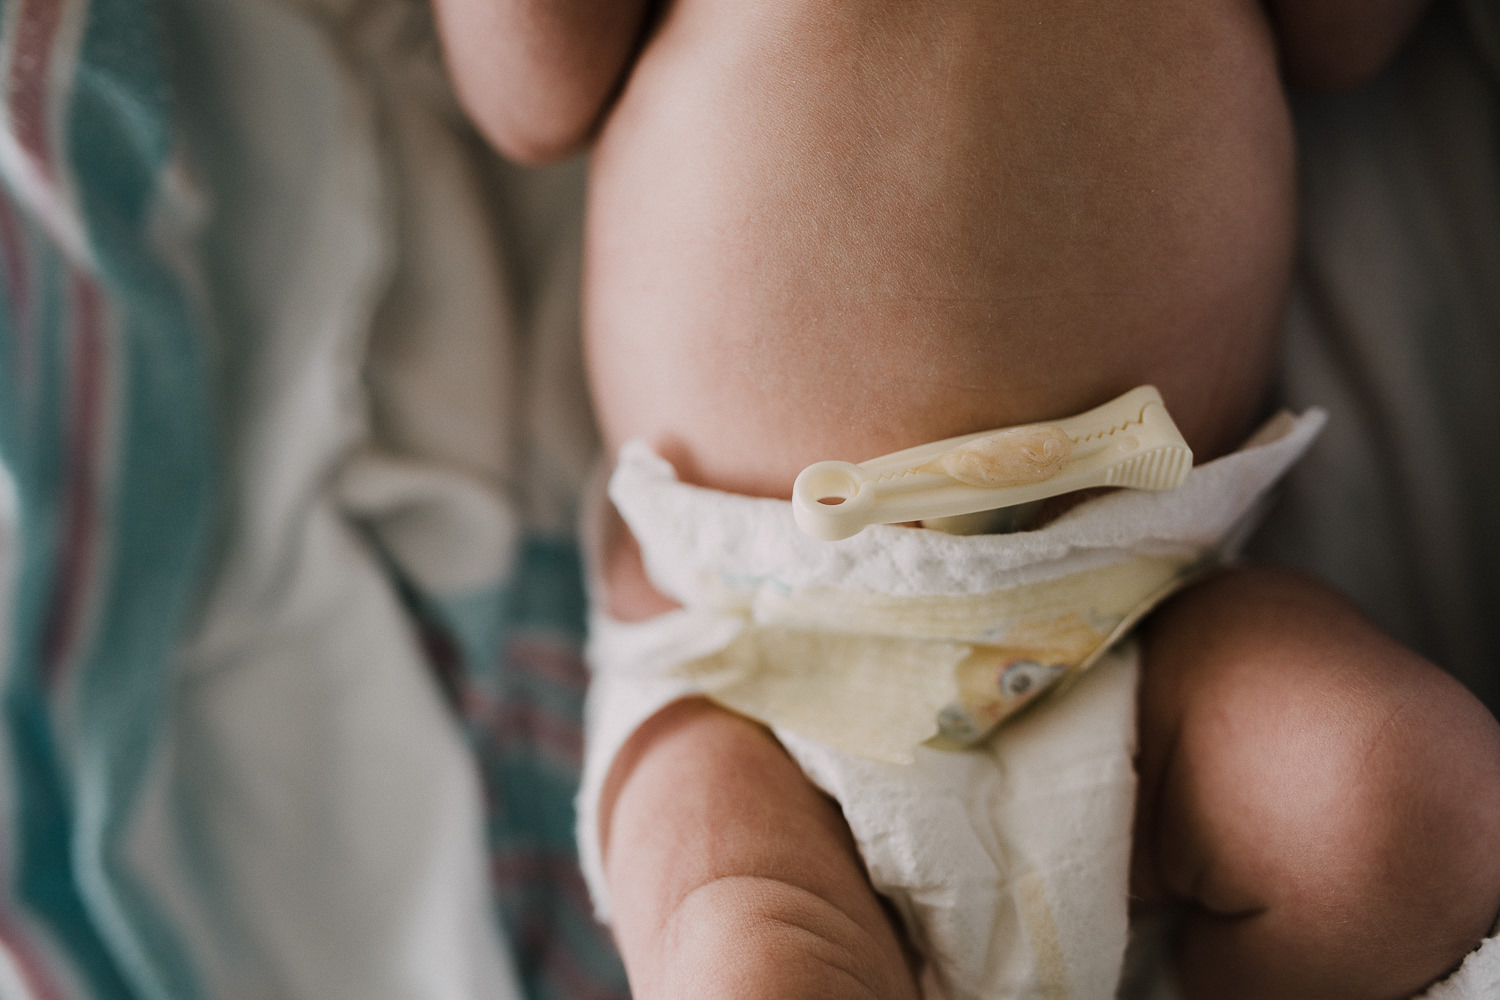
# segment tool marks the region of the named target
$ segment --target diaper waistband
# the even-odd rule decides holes
[[[924,740],[957,746],[979,739],[1001,720],[1086,668],[1154,605],[1201,570],[1231,558],[1257,519],[1266,492],[1303,453],[1324,424],[1324,413],[1314,410],[1300,416],[1279,415],[1237,452],[1194,469],[1180,489],[1166,494],[1116,493],[1086,501],[1039,530],[988,536],[953,536],[923,529],[877,526],[838,542],[815,541],[800,533],[787,502],[727,494],[681,483],[670,465],[637,441],[624,446],[608,494],[640,544],[649,578],[690,613],[715,620],[720,641],[687,661],[667,662],[649,655],[631,657],[632,669],[673,675],[738,712],[840,749],[876,758],[904,762]]]

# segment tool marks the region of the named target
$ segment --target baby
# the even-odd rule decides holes
[[[1393,53],[1420,12],[1421,0],[1146,0],[1132,3],[1062,0],[437,0],[441,30],[461,99],[491,142],[520,161],[545,161],[594,141],[586,242],[585,335],[595,401],[609,454],[639,437],[691,484],[744,496],[786,499],[800,469],[825,458],[860,460],[963,433],[1072,416],[1146,382],[1155,385],[1200,462],[1233,452],[1261,411],[1295,238],[1293,144],[1282,82],[1341,87],[1369,76]],[[1444,672],[1391,641],[1323,586],[1283,572],[1236,569],[1185,589],[1144,625],[1131,897],[1185,905],[1176,974],[1188,997],[1404,997],[1440,979],[1493,930],[1500,904],[1500,726]],[[626,740],[603,785],[598,822],[615,932],[637,997],[915,997],[923,963],[870,883],[838,804],[819,792],[764,725],[693,697],[659,710]],[[677,607],[648,581],[635,538],[617,517],[605,533],[601,572],[614,618],[645,621]]]

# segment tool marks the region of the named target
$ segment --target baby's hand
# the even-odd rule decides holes
[[[634,996],[641,1000],[729,998],[917,999],[912,963],[867,878],[838,806],[814,787],[765,728],[698,698],[671,705],[638,730],[617,760],[601,804],[605,865],[614,907],[614,925]]]
[[[433,0],[447,59],[460,101],[486,137],[502,153],[520,162],[533,164],[557,159],[577,151],[590,139],[629,66],[644,25],[646,0]]]

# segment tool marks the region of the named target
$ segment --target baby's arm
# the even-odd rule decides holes
[[[635,732],[615,760],[601,796],[599,833],[613,908],[612,922],[636,998],[655,1000],[678,998],[816,998],[820,1000],[916,1000],[914,976],[890,916],[879,904],[838,806],[815,788],[765,727],[695,698],[669,705]],[[624,621],[648,618],[677,607],[648,583],[637,547],[619,519],[607,519],[602,570],[611,614]]]
[[[890,921],[871,889],[838,806],[818,792],[765,728],[697,699],[670,705],[636,733],[617,762],[601,803],[606,868],[615,909],[613,925],[637,997],[756,1000],[916,1000],[914,977]]]
[[[631,62],[642,33],[648,0],[434,0],[448,63],[462,104],[486,136],[502,153],[524,163],[540,163],[576,152],[591,136]]]

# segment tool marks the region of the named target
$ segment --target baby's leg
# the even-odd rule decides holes
[[[1146,629],[1135,886],[1144,899],[1174,898],[1191,905],[1178,963],[1183,986],[1191,997],[1364,998],[1409,996],[1440,978],[1491,932],[1500,907],[1500,726],[1482,705],[1448,675],[1382,634],[1342,599],[1308,580],[1277,571],[1230,573],[1186,592],[1156,615]]]
[[[913,972],[887,912],[878,903],[837,805],[815,789],[766,728],[699,699],[668,705],[632,736],[613,765],[600,802],[605,871],[614,905],[613,927],[637,1000],[719,998],[916,999]],[[605,573],[613,614],[622,619],[645,618],[670,606],[645,582],[633,541],[621,531],[607,548]]]
[[[814,788],[771,735],[760,726],[698,699],[669,706],[637,733],[616,773],[625,775],[613,811],[605,857],[612,898],[618,902],[613,923],[635,996],[643,998],[916,998],[912,975],[896,934],[868,882],[838,807]]]

